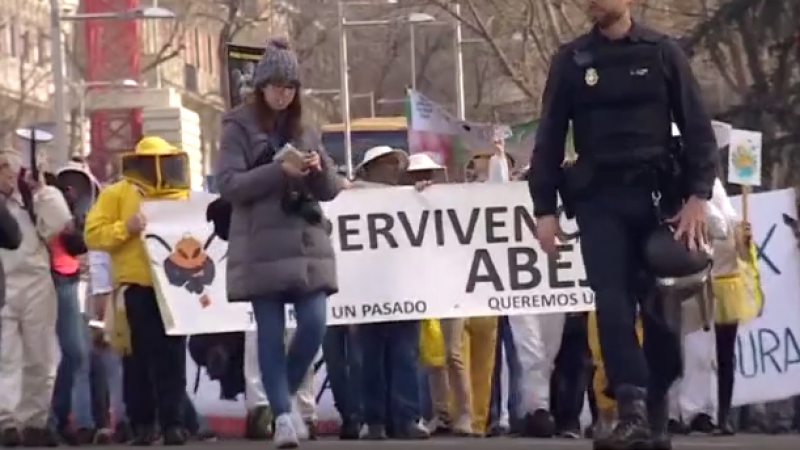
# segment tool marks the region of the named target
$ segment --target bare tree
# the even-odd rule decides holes
[[[729,101],[717,113],[721,119],[730,121],[738,127],[761,131],[764,135],[764,166],[767,170],[768,185],[773,188],[800,185],[800,176],[796,168],[800,167],[800,157],[796,154],[800,143],[800,130],[796,127],[800,116],[800,73],[798,65],[798,31],[797,24],[800,20],[800,5],[796,2],[777,2],[765,0],[731,0],[710,6],[699,0],[708,15],[685,34],[683,41],[687,53],[696,58],[705,58]]]
[[[5,75],[11,75],[11,82],[17,86],[8,86],[14,88],[4,96],[0,96],[0,135],[0,143],[7,145],[13,141],[14,131],[25,124],[45,118],[46,108],[45,103],[49,79],[49,72],[30,64],[22,63],[22,58],[19,63],[13,60],[6,63],[8,69],[12,69]]]
[[[35,37],[27,31],[23,34],[19,48],[21,52],[16,58],[13,57],[4,62],[2,76],[3,80],[0,84],[0,89],[5,91],[0,99],[0,143],[7,145],[13,141],[14,131],[18,128],[30,122],[43,119],[46,115],[46,110],[50,77],[49,62],[44,54],[40,54],[35,44]],[[9,26],[12,21],[19,20],[16,16],[12,15],[0,21],[0,31],[5,33],[10,31]]]
[[[561,43],[574,36],[582,29],[585,21],[577,1],[533,0],[500,0],[492,2],[477,2],[473,0],[462,0],[461,13],[456,13],[451,2],[444,0],[425,0],[462,24],[469,39],[483,41],[485,47],[490,53],[499,73],[511,80],[524,95],[531,99],[538,97],[543,87],[543,80],[547,70],[549,59]]]

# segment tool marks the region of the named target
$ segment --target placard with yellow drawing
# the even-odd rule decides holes
[[[730,135],[730,143],[728,161],[728,182],[731,183],[746,186],[761,186],[762,156],[762,133],[753,131],[733,129]]]

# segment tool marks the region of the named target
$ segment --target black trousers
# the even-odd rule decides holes
[[[124,298],[131,339],[132,353],[123,358],[123,393],[130,422],[133,427],[153,427],[158,422],[162,429],[183,426],[183,401],[186,394],[186,341],[184,336],[167,336],[157,302],[155,291],[150,287],[132,285],[126,289]]]
[[[550,409],[558,431],[580,431],[580,417],[584,404],[584,398],[590,383],[592,370],[591,355],[588,343],[587,314],[567,316],[561,347],[555,361],[551,382]]]
[[[735,373],[735,348],[738,329],[738,324],[719,324],[715,325],[716,352],[718,385],[718,415],[717,419],[720,426],[725,425],[729,420],[734,387]]]
[[[651,189],[637,186],[599,186],[573,204],[580,233],[580,244],[589,285],[594,290],[599,338],[609,385],[608,394],[613,397],[615,391],[622,386],[647,389],[650,394],[658,397],[666,395],[669,388],[682,372],[681,337],[665,319],[663,305],[659,301],[646,305],[642,303],[646,292],[653,287],[650,281],[642,282],[643,255],[646,239],[659,223],[654,206]],[[648,307],[642,308],[644,339],[640,348],[635,327],[637,312],[639,305]]]

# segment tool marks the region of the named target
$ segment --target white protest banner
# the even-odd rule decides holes
[[[428,318],[459,317],[587,311],[593,308],[593,295],[586,282],[580,253],[573,243],[565,243],[559,261],[546,257],[533,236],[533,222],[527,186],[523,183],[433,186],[422,193],[408,187],[346,191],[324,207],[333,225],[333,242],[337,252],[340,292],[329,299],[329,323],[334,325]],[[214,196],[198,192],[185,202],[148,202],[143,207],[148,219],[147,246],[162,293],[162,305],[169,313],[165,321],[170,334],[192,334],[243,330],[251,327],[250,310],[245,304],[228,304],[225,300],[225,243],[213,239],[205,248],[212,230],[205,220],[206,205]],[[214,276],[194,273],[212,262],[216,268]]]
[[[153,274],[160,292],[160,307],[168,334],[197,334],[212,330],[220,332],[242,330],[249,321],[250,307],[245,304],[228,302],[225,285],[227,243],[213,236],[213,226],[205,220],[206,207],[217,195],[193,191],[188,201],[153,201],[143,203],[143,212],[148,218],[148,225],[144,235],[147,250],[153,265]]]
[[[734,392],[734,405],[759,403],[785,399],[800,394],[800,293],[800,254],[797,241],[790,226],[783,220],[783,215],[796,216],[795,196],[792,189],[750,195],[749,205],[755,242],[758,246],[759,268],[765,300],[765,307],[761,316],[741,326],[739,330],[736,351],[736,364],[737,374]],[[741,199],[736,197],[734,204],[741,213]]]
[[[797,293],[800,286],[800,256],[794,236],[781,217],[784,212],[794,216],[794,194],[790,189],[752,195],[753,228],[760,255],[760,269],[766,300],[764,314],[741,327],[737,345],[737,367],[734,400],[735,405],[752,404],[788,398],[800,394],[800,297]],[[243,398],[233,401],[220,400],[219,385],[201,373],[198,392],[189,392],[197,409],[207,417],[244,420],[246,411]],[[330,392],[324,364],[318,359],[316,363],[315,390],[317,397],[317,413],[321,424],[333,424],[339,420]],[[187,379],[194,380],[198,369],[191,357],[187,354]],[[700,389],[715,389],[716,383],[703,384]],[[734,204],[739,208],[739,199],[734,198]]]
[[[762,133],[753,131],[749,131],[736,129],[731,129],[730,134],[728,161],[728,182],[735,184],[747,186],[761,186],[762,157]]]

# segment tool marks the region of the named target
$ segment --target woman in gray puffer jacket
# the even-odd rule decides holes
[[[333,200],[342,188],[343,180],[335,173],[335,166],[322,148],[319,135],[303,125],[298,60],[284,40],[272,40],[269,44],[255,71],[255,97],[252,102],[229,112],[224,118],[217,178],[220,195],[232,205],[227,272],[227,290],[230,301],[245,301],[251,303],[257,328],[259,364],[264,388],[276,418],[274,440],[278,448],[296,447],[299,439],[306,438],[307,429],[296,411],[292,412],[291,401],[320,348],[326,329],[327,297],[338,290],[334,250],[329,236],[330,226],[318,203]],[[284,345],[285,307],[288,303],[294,306],[297,322],[297,330],[286,354]],[[300,151],[280,152],[289,143]]]

